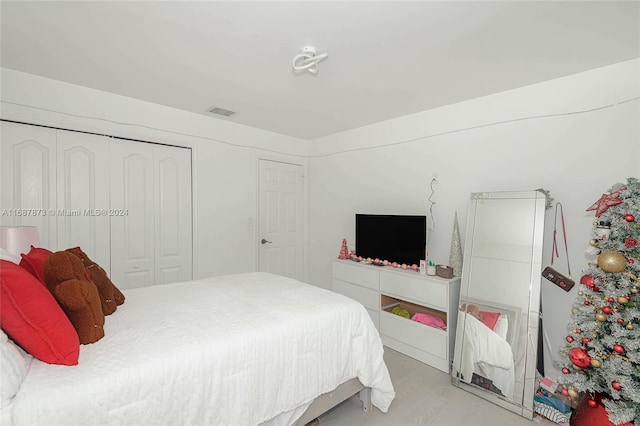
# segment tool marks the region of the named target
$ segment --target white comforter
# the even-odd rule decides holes
[[[300,406],[351,378],[358,377],[364,386],[372,387],[372,403],[385,413],[395,395],[383,357],[381,340],[365,309],[358,303],[335,293],[283,277],[264,273],[249,273],[125,291],[126,303],[106,319],[105,337],[94,344],[81,346],[79,365],[74,367],[54,366],[34,360],[26,378],[10,407],[13,425],[95,425],[100,424],[173,425],[256,425]]]

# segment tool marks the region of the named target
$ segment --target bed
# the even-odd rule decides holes
[[[44,363],[21,352],[29,365],[26,374],[10,402],[1,412],[3,425],[95,425],[108,424],[183,425],[258,425],[271,426],[303,424],[331,406],[359,392],[366,405],[367,400],[383,412],[387,411],[395,395],[383,357],[383,347],[377,331],[363,306],[339,294],[291,279],[267,273],[246,273],[123,291],[127,301],[105,320],[104,337],[95,343],[81,346],[77,365],[72,367]]]
[[[519,343],[517,334],[519,319],[518,309],[473,299],[463,300],[463,299],[458,313],[456,336],[462,336],[462,344],[456,344],[454,355],[452,374],[466,383],[480,386],[508,399],[512,399],[516,384],[514,356],[517,352]],[[467,312],[467,305],[477,307],[480,314]]]

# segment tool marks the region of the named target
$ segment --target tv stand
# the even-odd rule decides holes
[[[396,269],[389,266],[381,267],[348,260],[334,260],[332,264],[332,290],[357,300],[363,304],[379,331],[384,345],[449,374],[454,351],[455,336],[460,286],[460,278],[445,279],[435,276],[422,275],[415,271]],[[408,310],[411,316],[417,313],[424,313],[440,319],[446,324],[446,329],[437,328],[390,313],[395,305]]]

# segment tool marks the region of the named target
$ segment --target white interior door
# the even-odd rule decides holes
[[[56,233],[56,131],[52,129],[6,122],[0,122],[1,146],[0,152],[1,182],[1,190],[0,201],[2,212],[0,223],[7,226],[37,226],[39,232],[40,246],[53,250],[57,250]]]
[[[191,149],[157,145],[154,148],[154,160],[155,206],[154,211],[156,215],[155,226],[155,280],[157,284],[192,280],[192,216]]]
[[[133,288],[171,282],[192,280],[192,218],[191,149],[119,140],[114,140],[111,149],[111,207],[115,212],[124,210],[125,214],[111,217],[111,252],[112,260],[111,279],[122,288]]]
[[[154,221],[154,178],[153,145],[113,139],[111,143],[111,209],[126,212],[124,215],[111,217],[111,278],[115,285],[122,289],[148,286],[155,284]]]
[[[109,272],[111,255],[110,244],[109,219],[110,202],[109,195],[110,181],[108,139],[102,136],[58,130],[57,135],[57,245],[60,250],[78,246],[93,260]]]
[[[278,274],[301,280],[303,279],[304,264],[303,253],[304,236],[303,213],[303,178],[301,165],[264,160],[259,160],[259,218],[258,222],[259,270]]]
[[[9,226],[26,225],[38,227],[41,246],[54,251],[79,246],[108,272],[116,285],[124,289],[192,279],[192,195],[191,149],[130,141],[88,134],[13,123],[0,122],[1,139],[0,160],[2,175],[0,182],[0,224]]]

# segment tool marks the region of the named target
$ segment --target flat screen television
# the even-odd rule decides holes
[[[418,264],[421,259],[425,259],[426,239],[426,216],[414,215],[390,215],[368,214],[355,214],[355,250],[357,255],[366,258],[385,260],[401,264],[405,263],[409,265]]]

